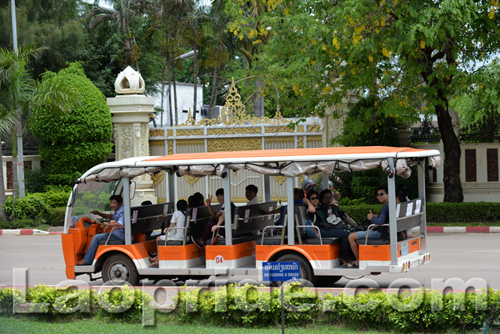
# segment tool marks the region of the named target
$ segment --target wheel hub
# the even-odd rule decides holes
[[[113,280],[125,280],[125,282],[128,278],[129,274],[128,268],[125,265],[121,263],[117,263],[112,266],[110,270],[110,278]]]

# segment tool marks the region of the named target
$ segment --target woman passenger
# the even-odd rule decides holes
[[[349,247],[348,237],[350,233],[342,228],[336,228],[334,225],[327,222],[327,214],[320,207],[320,195],[314,190],[312,190],[307,193],[307,196],[304,201],[308,208],[308,213],[310,220],[314,222],[315,225],[319,227],[321,234],[322,238],[336,237],[341,239],[341,253],[339,258],[342,263],[344,267],[353,267],[347,260],[348,255]]]

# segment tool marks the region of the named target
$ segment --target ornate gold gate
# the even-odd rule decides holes
[[[319,123],[312,121],[307,121],[292,128],[288,126],[290,120],[283,118],[278,111],[274,118],[260,117],[253,117],[247,114],[233,80],[231,87],[225,104],[219,117],[212,119],[204,119],[195,123],[190,111],[187,122],[177,127],[167,127],[160,129],[151,129],[149,142],[150,154],[159,156],[180,153],[188,153],[272,149],[307,148],[322,147],[322,135]],[[168,187],[175,187],[178,198],[169,200],[174,201],[181,198],[185,199],[196,192],[201,192],[205,197],[209,194],[215,194],[215,190],[222,187],[222,179],[216,176],[201,178],[186,176],[175,178],[174,184],[169,185],[167,179],[162,180],[157,188],[157,194],[158,202],[165,202],[167,198]],[[261,175],[248,171],[239,171],[236,176],[232,178],[232,201],[236,203],[246,203],[245,187],[250,184],[255,184],[259,189],[258,196],[262,202],[264,191],[264,179]],[[285,177],[273,177],[270,186],[272,190],[272,200],[278,201],[285,200]],[[297,180],[297,186],[303,180]]]

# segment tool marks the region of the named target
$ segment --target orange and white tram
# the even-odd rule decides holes
[[[92,168],[76,181],[67,206],[62,243],[67,277],[74,280],[78,275],[87,274],[94,280],[100,272],[104,281],[123,280],[135,286],[142,277],[157,280],[164,278],[197,279],[220,275],[228,276],[243,275],[262,281],[263,262],[299,262],[301,278],[322,286],[329,286],[344,276],[358,276],[376,273],[402,273],[429,262],[431,258],[426,246],[425,172],[428,168],[436,168],[440,160],[439,151],[410,148],[371,146],[367,147],[340,147],[178,154],[156,157],[139,157],[101,164]],[[361,171],[380,167],[386,172],[389,197],[389,240],[359,239],[359,268],[343,268],[339,260],[340,246],[338,238],[305,238],[302,234],[305,223],[305,206],[294,206],[293,196],[294,178],[302,175],[309,176],[322,173],[325,177],[336,173]],[[191,242],[190,231],[193,224],[202,224],[211,218],[206,206],[187,210],[183,240],[156,241],[150,232],[167,227],[174,211],[175,189],[169,189],[170,194],[167,203],[131,207],[131,199],[135,190],[134,178],[148,174],[152,175],[164,171],[170,180],[177,176],[189,175],[197,177],[216,176],[223,180],[225,207],[231,207],[231,173],[244,169],[264,175],[264,179],[278,175],[286,177],[288,212],[283,225],[275,226],[272,212],[278,204],[271,201],[271,190],[266,189],[263,203],[237,208],[233,214],[225,216],[225,236],[200,248]],[[114,194],[122,195],[124,202],[124,240],[105,240],[99,245],[93,262],[89,265],[76,265],[84,256],[93,237],[105,229],[91,212],[95,210],[109,211],[109,197]],[[408,177],[414,164],[418,166],[418,199],[395,205],[395,175]],[[410,229],[419,230],[406,240],[397,241],[397,232]],[[148,253],[158,250],[158,265],[152,267]]]

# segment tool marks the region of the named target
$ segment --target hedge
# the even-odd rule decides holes
[[[28,194],[23,198],[18,198],[12,205],[12,197],[8,197],[4,205],[5,214],[8,218],[12,215],[13,221],[5,221],[1,222],[1,228],[13,228],[34,227],[40,224],[47,224],[53,226],[60,226],[64,225],[65,208],[71,191],[63,189],[52,189],[47,192]]]
[[[82,65],[78,63],[70,63],[67,68],[61,69],[57,74],[49,71],[45,72],[43,80],[53,80],[69,87],[75,92],[79,103],[71,106],[68,112],[58,115],[48,112],[45,108],[34,109],[30,121],[30,128],[33,134],[39,141],[39,152],[45,163],[44,167],[47,172],[45,181],[50,184],[69,185],[84,172],[90,168],[105,161],[106,157],[112,152],[113,145],[111,141],[113,132],[113,126],[109,109],[105,97],[93,83],[86,77]]]
[[[41,319],[55,321],[64,318],[78,318],[96,316],[135,323],[142,321],[143,325],[155,325],[155,312],[157,321],[195,322],[219,326],[266,326],[279,325],[281,320],[280,290],[266,287],[257,287],[246,284],[240,287],[232,285],[211,290],[191,287],[179,287],[175,303],[170,310],[155,311],[155,306],[149,294],[140,290],[127,287],[97,293],[92,290],[77,290],[70,288],[59,289],[42,285],[28,289],[27,294],[23,295],[20,290],[5,288],[0,291],[0,312],[7,316],[13,314],[14,303],[20,305],[20,311],[28,314],[38,312]],[[443,294],[436,291],[417,290],[411,295],[407,293],[391,294],[375,290],[355,296],[346,294],[335,296],[328,294],[321,296],[312,289],[302,287],[297,283],[284,285],[284,296],[285,320],[287,326],[304,326],[314,323],[347,327],[363,330],[369,329],[390,330],[401,332],[436,332],[463,331],[482,328],[483,323],[492,324],[500,319],[500,293],[492,290],[472,293],[455,293]],[[34,303],[46,303],[46,306],[35,306]]]
[[[475,202],[453,203],[439,202],[441,203],[435,203],[427,202],[427,211],[426,213],[428,222],[440,222],[444,223],[453,222],[500,222],[500,203],[490,202]],[[380,213],[381,205],[346,205],[340,207],[346,212],[359,224],[361,222],[366,219],[366,216],[371,209],[374,214]]]
[[[58,189],[53,189],[48,192],[29,194],[24,198],[17,199],[13,209],[12,204],[12,197],[8,198],[4,206],[7,217],[13,212],[13,218],[19,222],[12,222],[15,226],[10,227],[2,226],[2,228],[23,228],[22,223],[28,221],[33,221],[37,223],[43,223],[55,226],[63,225],[65,209],[70,193],[70,190]],[[441,223],[462,222],[466,223],[493,222],[500,222],[500,203],[488,202],[480,202],[446,203],[427,203],[427,222]],[[381,205],[359,204],[354,205],[341,205],[341,208],[346,212],[359,224],[363,222],[370,210],[375,214],[379,213],[381,209]]]

